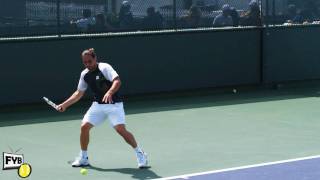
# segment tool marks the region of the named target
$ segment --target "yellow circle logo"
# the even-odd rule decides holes
[[[18,171],[18,175],[22,178],[26,178],[29,177],[32,171],[31,165],[27,164],[28,163],[24,163],[19,167]]]

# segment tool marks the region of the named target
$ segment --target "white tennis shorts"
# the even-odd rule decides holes
[[[82,123],[84,123],[88,122],[94,126],[97,126],[101,124],[107,119],[108,119],[111,126],[113,127],[120,124],[125,124],[125,115],[122,101],[114,104],[98,104],[97,102],[93,102],[91,106],[84,116]]]

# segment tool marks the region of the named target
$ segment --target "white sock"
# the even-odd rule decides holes
[[[141,148],[138,146],[135,148],[134,149],[136,153],[142,152]]]
[[[80,153],[81,157],[86,158],[88,157],[87,152],[88,151],[85,151],[81,150]]]

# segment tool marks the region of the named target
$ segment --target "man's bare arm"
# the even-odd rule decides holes
[[[68,107],[77,102],[83,97],[84,93],[83,91],[76,90],[68,99],[59,105],[58,104],[58,108],[60,112],[64,112]]]

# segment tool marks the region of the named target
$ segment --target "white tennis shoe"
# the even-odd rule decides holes
[[[89,163],[88,157],[85,158],[80,156],[76,158],[72,163],[72,167],[83,167],[91,165]]]
[[[136,155],[138,164],[138,168],[142,169],[143,168],[147,168],[148,166],[147,154],[145,152],[141,151],[139,152],[137,152]]]

